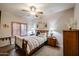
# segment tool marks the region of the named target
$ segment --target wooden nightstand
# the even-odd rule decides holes
[[[48,41],[47,44],[52,46],[55,47],[56,45],[56,38],[52,37],[48,37]]]

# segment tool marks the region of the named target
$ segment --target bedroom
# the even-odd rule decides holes
[[[78,6],[79,4],[71,3],[38,3],[34,4],[24,3],[4,3],[0,4],[1,17],[0,22],[0,38],[10,37],[11,37],[11,41],[10,38],[8,39],[10,40],[6,39],[0,39],[0,46],[1,50],[0,51],[0,55],[15,55],[13,56],[17,55],[16,50],[15,52],[16,48],[13,45],[17,44],[19,47],[26,49],[26,47],[30,45],[29,44],[27,45],[28,42],[30,42],[30,39],[27,41],[24,40],[24,43],[22,39],[30,38],[29,37],[30,35],[32,40],[32,38],[36,39],[36,41],[34,40],[31,42],[34,44],[34,48],[32,45],[31,49],[29,46],[28,49],[27,48],[28,52],[30,48],[30,52],[33,49],[41,45],[43,43],[41,42],[45,43],[44,42],[47,41],[46,44],[33,54],[33,56],[39,56],[37,55],[42,56],[63,56],[64,52],[63,51],[63,30],[76,29],[78,29],[79,24],[78,23],[78,15],[79,11],[77,10],[79,10]],[[39,31],[42,34],[39,36],[43,36],[44,35],[46,40],[44,41],[40,41],[43,39],[39,40],[38,38],[33,37],[31,36],[35,36]],[[48,40],[52,38],[53,36],[54,43],[49,44]],[[37,39],[40,43],[39,44],[37,43],[36,47],[35,46],[36,43],[34,42],[37,42]],[[8,50],[10,49],[10,52],[6,53],[4,52]],[[24,49],[23,51],[27,56],[27,53]],[[8,47],[4,47],[6,46],[9,45],[8,48],[9,49],[4,49]],[[19,40],[21,40],[21,42],[19,45]],[[24,45],[22,47],[22,43],[26,45]],[[52,44],[54,46],[49,46]],[[2,50],[3,50],[5,51],[1,52]],[[26,37],[26,38],[24,37],[25,35]],[[47,52],[48,50],[49,52],[49,53]],[[11,46],[10,44],[11,42]],[[20,45],[21,43],[21,47]]]

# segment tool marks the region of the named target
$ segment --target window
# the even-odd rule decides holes
[[[20,24],[18,23],[13,23],[13,36],[18,35],[20,35]]]
[[[17,36],[15,35],[23,36],[27,35],[27,25],[23,23],[12,22],[12,36]]]
[[[27,28],[26,24],[21,24],[21,34],[22,36],[27,35]]]

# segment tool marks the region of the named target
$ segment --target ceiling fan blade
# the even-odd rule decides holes
[[[37,12],[37,14],[44,14],[42,13],[44,12],[41,11]]]
[[[21,11],[26,12],[30,12],[28,10],[24,10],[24,9]]]

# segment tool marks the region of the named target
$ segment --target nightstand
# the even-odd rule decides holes
[[[48,37],[48,41],[47,44],[54,47],[56,46],[56,38],[54,37]]]

